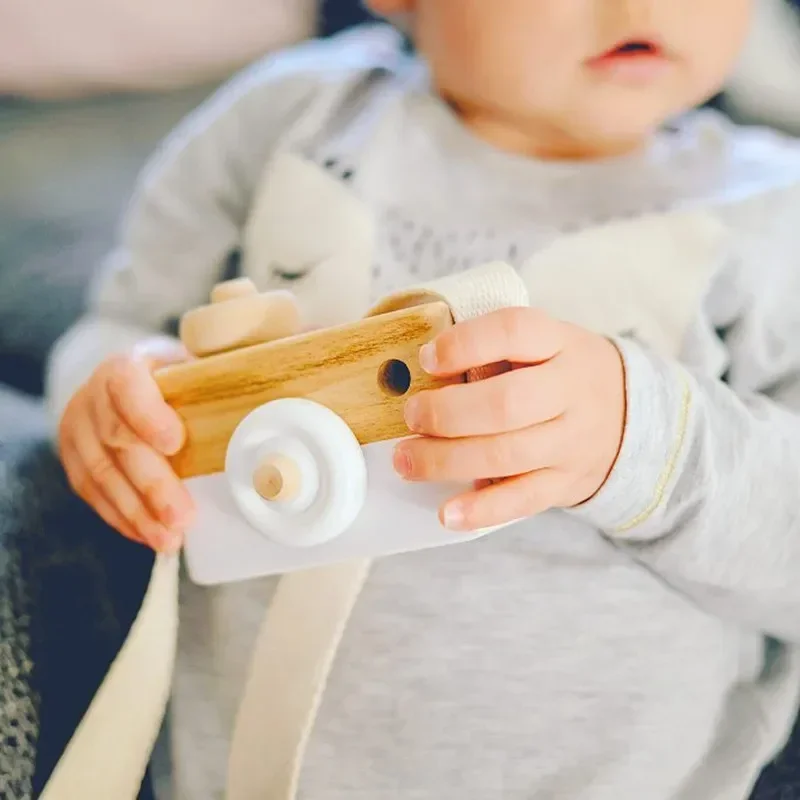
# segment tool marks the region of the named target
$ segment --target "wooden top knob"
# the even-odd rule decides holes
[[[189,352],[198,357],[207,356],[291,336],[300,331],[300,313],[293,296],[285,291],[259,293],[254,283],[248,277],[218,283],[212,290],[210,304],[189,311],[181,319],[179,333],[181,340]]]
[[[301,488],[302,477],[298,465],[290,458],[276,455],[264,461],[256,470],[253,477],[253,485],[257,493],[264,499],[268,501],[285,501],[293,499],[297,496]]]
[[[215,285],[211,292],[210,298],[212,304],[217,304],[233,300],[242,297],[250,297],[258,295],[258,291],[256,286],[251,279],[244,277],[222,282]]]

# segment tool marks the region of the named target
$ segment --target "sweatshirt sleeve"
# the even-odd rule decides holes
[[[90,289],[86,315],[58,341],[50,354],[46,376],[46,398],[52,418],[58,419],[70,398],[103,359],[147,337],[165,333],[185,311],[207,302],[212,285],[221,278],[230,255],[238,246],[257,187],[270,153],[287,130],[298,125],[313,131],[323,125],[328,106],[393,46],[382,30],[310,42],[268,58],[236,77],[193,113],[166,140],[141,175],[122,228],[119,245],[104,264]]]
[[[628,419],[619,459],[606,485],[593,500],[569,512],[592,523],[654,573],[708,611],[779,639],[800,643],[800,266],[795,249],[772,254],[779,262],[759,273],[741,316],[724,335],[730,366],[726,381],[700,377],[674,361],[662,358],[633,341],[618,341],[627,371]]]

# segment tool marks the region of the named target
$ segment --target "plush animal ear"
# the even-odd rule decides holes
[[[744,122],[754,122],[784,129],[791,133],[800,134],[800,106],[797,102],[797,92],[800,85],[800,0],[758,0],[753,6],[753,17],[751,31],[736,69],[727,86],[723,106],[732,116]]]

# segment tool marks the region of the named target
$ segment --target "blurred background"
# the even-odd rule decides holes
[[[323,3],[312,0],[30,0],[1,0],[0,5],[0,439],[43,429],[44,420],[40,405],[44,359],[54,341],[82,310],[86,283],[110,247],[139,169],[168,131],[232,73],[269,52],[313,36],[326,36],[369,19],[357,0]]]
[[[44,428],[40,399],[43,361],[54,340],[80,313],[87,281],[110,247],[139,169],[164,135],[231,73],[274,49],[314,36],[327,36],[368,19],[358,0],[37,0],[1,0],[0,5],[0,439]],[[736,119],[762,122],[800,134],[800,0],[758,0],[752,37],[737,74],[719,104]]]

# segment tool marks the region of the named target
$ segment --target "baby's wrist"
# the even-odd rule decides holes
[[[613,467],[599,491],[584,503],[569,510],[570,514],[577,516],[611,536],[634,539],[649,539],[661,535],[657,520],[673,486],[685,448],[691,408],[692,390],[688,376],[677,363],[662,359],[636,342],[625,339],[613,339],[624,362],[627,400],[626,422],[620,449]]]

